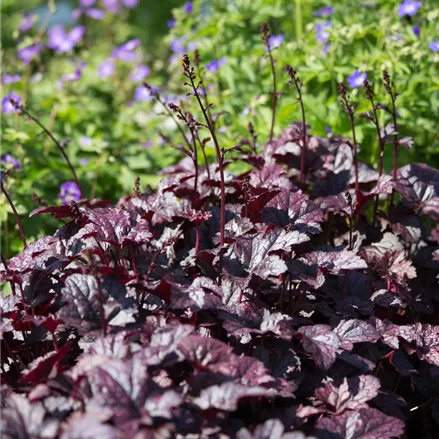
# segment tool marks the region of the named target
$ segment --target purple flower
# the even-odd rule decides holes
[[[41,43],[38,43],[31,45],[18,50],[17,55],[25,64],[29,64],[32,59],[39,55],[42,49],[43,49],[43,45]]]
[[[82,26],[76,26],[71,29],[67,34],[62,25],[58,25],[51,28],[48,32],[48,47],[49,47],[56,51],[56,53],[66,53],[71,51],[75,46],[82,38],[86,29]]]
[[[325,56],[328,53],[332,46],[331,44],[325,44],[322,48],[322,52]]]
[[[2,99],[2,109],[3,113],[7,114],[8,113],[15,113],[19,112],[19,108],[22,101],[22,97],[18,95],[12,92],[11,92]]]
[[[438,52],[439,50],[439,40],[434,42],[433,42],[429,44],[429,48],[434,52]]]
[[[184,42],[185,42],[187,38],[184,36],[180,38],[175,38],[171,43],[171,49],[174,53],[179,54],[184,54],[185,50]]]
[[[137,101],[150,101],[153,99],[153,95],[151,94],[150,90],[145,87],[142,85],[143,86],[138,86],[135,91],[135,94],[134,99]],[[158,89],[153,87],[153,91]]]
[[[34,15],[25,14],[22,19],[19,25],[19,30],[20,32],[24,32],[32,28],[35,23],[36,23],[37,19],[38,18]]]
[[[403,37],[401,33],[397,33],[399,34],[389,36],[388,39],[392,41],[398,41],[402,39]]]
[[[95,4],[96,2],[96,0],[80,0],[79,5],[80,3],[80,7],[85,8],[89,8]]]
[[[347,78],[347,80],[351,88],[356,88],[362,86],[364,81],[367,79],[367,74],[361,72],[357,70],[351,75]]]
[[[270,35],[268,39],[268,42],[270,49],[274,49],[280,47],[284,40],[284,35],[280,34],[278,35]],[[268,50],[268,47],[266,47],[266,50]]]
[[[133,8],[137,6],[139,2],[139,0],[121,0],[123,5],[127,8]]]
[[[9,154],[2,154],[0,157],[0,161],[5,164],[9,164],[13,166],[16,169],[22,169],[22,167],[19,162],[19,161],[14,158]]]
[[[418,37],[420,36],[420,27],[418,26],[413,26],[412,29],[414,35]]]
[[[81,147],[90,147],[92,143],[92,139],[90,137],[86,136],[82,136],[80,139],[79,143]]]
[[[423,4],[419,1],[409,0],[405,0],[400,4],[398,14],[400,17],[407,16],[414,16],[422,5]]]
[[[135,50],[140,44],[140,39],[134,39],[128,41],[120,46],[115,48],[112,54],[113,57],[126,62],[131,62],[135,60],[138,56]]]
[[[331,28],[332,24],[329,20],[324,23],[317,23],[316,26],[315,30],[316,34],[316,39],[322,43],[326,43],[330,37],[330,33],[329,29]]]
[[[81,193],[79,188],[77,184],[73,181],[69,181],[62,184],[61,184],[60,188],[60,192],[57,197],[61,200],[63,205],[68,205],[72,201],[77,201],[81,198]]]
[[[148,142],[144,142],[142,145],[143,148],[148,149],[152,148],[153,146],[153,142],[151,141],[146,141]]]
[[[193,2],[191,1],[187,1],[189,2],[186,2],[183,8],[183,11],[188,14],[192,13],[193,11]]]
[[[219,69],[220,67],[224,66],[227,62],[228,61],[224,58],[219,58],[221,59],[210,61],[212,62],[207,63],[205,67],[206,67],[207,70],[213,73],[216,73]]]
[[[171,18],[167,23],[169,28],[174,28],[176,23],[176,19],[175,18]]]
[[[145,65],[140,65],[135,67],[132,71],[129,76],[130,80],[134,81],[135,82],[140,82],[142,81],[149,75],[150,71],[149,67]]]
[[[21,75],[17,74],[12,75],[4,74],[2,77],[2,83],[5,84],[9,84],[19,82],[21,79]]]
[[[103,4],[106,10],[111,13],[116,14],[120,11],[120,7],[119,2],[118,0],[103,0]]]
[[[325,7],[323,7],[317,10],[314,10],[313,13],[314,16],[317,16],[321,17],[325,16],[329,16],[333,14],[333,7],[329,6]]]
[[[76,67],[75,72],[62,75],[60,79],[57,84],[57,88],[62,88],[64,82],[74,82],[78,80],[82,77],[82,71],[86,64],[85,62],[81,62],[76,65]]]
[[[89,161],[87,158],[81,158],[79,161],[80,164],[83,165],[87,165]]]
[[[115,71],[115,66],[113,60],[110,58],[100,64],[98,68],[98,75],[102,78],[110,77],[114,75]]]
[[[72,15],[74,19],[76,19],[80,18],[82,14],[84,14],[96,20],[102,20],[105,16],[105,12],[101,9],[89,7],[95,3],[95,1],[90,1],[86,0],[85,2],[81,2],[81,7],[74,10]],[[83,3],[88,4],[90,4],[90,6],[83,6]]]

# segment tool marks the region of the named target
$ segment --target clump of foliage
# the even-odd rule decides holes
[[[67,202],[68,198],[119,198],[129,191],[136,176],[140,176],[142,185],[158,186],[158,171],[177,162],[179,152],[167,146],[181,142],[179,131],[169,115],[141,83],[146,79],[158,90],[164,103],[175,103],[201,118],[198,104],[187,97],[179,77],[179,61],[183,53],[198,50],[201,61],[196,69],[205,80],[209,102],[225,111],[215,123],[224,148],[234,148],[237,136],[245,137],[250,123],[261,143],[288,126],[292,120],[302,120],[301,109],[289,97],[287,81],[281,79],[279,72],[289,62],[299,67],[306,94],[306,122],[312,126],[314,135],[325,136],[327,131],[350,136],[351,127],[338,102],[336,85],[344,80],[360,114],[368,110],[369,102],[361,90],[363,80],[368,78],[378,101],[385,99],[378,72],[384,69],[394,73],[396,88],[405,91],[397,103],[401,137],[414,136],[413,148],[399,152],[399,164],[423,162],[439,168],[437,127],[439,110],[438,79],[439,46],[437,28],[439,9],[434,0],[382,0],[374,2],[280,0],[162,0],[80,0],[69,2],[49,0],[3,0],[1,6],[4,22],[1,30],[3,47],[2,99],[12,93],[21,98],[28,111],[42,123],[64,147],[79,179],[81,191],[66,183],[74,180],[68,165],[53,142],[38,125],[17,114],[5,114],[2,119],[2,169],[10,167],[14,159],[17,170],[9,179],[18,213],[26,217],[35,206],[29,194],[33,192],[50,204]],[[378,168],[380,146],[373,125],[366,120],[356,123],[358,157]],[[10,257],[20,251],[21,242],[9,204],[0,199],[1,243],[5,256]],[[47,216],[40,216],[22,226],[31,240],[49,233],[57,223]],[[388,172],[393,168],[392,148],[385,148],[382,167]],[[268,22],[272,31],[265,44],[261,44],[259,25]],[[207,143],[204,151],[210,161],[217,156],[212,143]],[[169,36],[158,37],[157,15],[162,15],[162,34],[169,29]],[[231,164],[230,171],[243,172],[242,164]],[[277,84],[273,85],[273,65],[269,51],[275,63]],[[379,112],[379,124],[385,126],[385,113]],[[171,12],[165,5],[184,5]],[[277,108],[275,119],[272,110],[274,100]]]
[[[28,243],[8,189],[8,173],[2,173],[2,188],[22,234],[24,250],[13,258],[2,257],[1,280],[9,283],[12,293],[2,298],[2,432],[12,437],[209,437],[325,439],[364,438],[373,439],[433,437],[438,428],[439,312],[439,171],[421,163],[399,167],[398,153],[412,141],[400,135],[397,120],[398,90],[386,70],[382,80],[389,103],[377,101],[367,80],[363,84],[369,111],[359,115],[345,84],[339,84],[341,102],[351,124],[352,137],[314,135],[307,121],[304,86],[298,71],[287,65],[290,85],[304,117],[263,142],[273,126],[270,122],[262,134],[249,124],[248,135],[231,147],[223,146],[219,123],[223,112],[211,105],[207,83],[200,78],[200,54],[192,59],[185,53],[182,60],[185,91],[198,110],[195,116],[185,105],[165,102],[159,91],[145,83],[145,88],[169,113],[182,137],[174,148],[186,157],[165,170],[156,190],[142,187],[138,178],[132,194],[115,203],[99,199],[75,198],[73,181],[63,188],[64,205],[50,205],[34,197],[40,205],[30,216],[49,215],[65,223],[53,234]],[[357,116],[361,116],[377,130],[380,148],[394,149],[394,167],[390,175],[380,166],[378,172],[358,159]],[[17,113],[27,111],[14,95],[7,102]],[[229,171],[238,162],[246,164],[247,170],[236,174]],[[273,118],[277,108],[277,89],[273,82],[272,108]],[[270,44],[269,27],[262,27],[263,44]],[[209,160],[204,149],[212,143],[216,160]],[[380,126],[377,115],[389,123]]]

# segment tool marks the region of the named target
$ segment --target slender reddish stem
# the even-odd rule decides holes
[[[220,148],[215,132],[215,130],[203,104],[201,100],[196,86],[192,75],[189,75],[189,79],[195,96],[197,100],[207,125],[212,137],[215,147],[216,154],[219,168],[220,178],[220,182],[221,196],[220,201],[221,205],[220,208],[221,212],[220,217],[220,249],[224,246],[225,215],[225,183],[223,165],[223,161]]]
[[[27,243],[20,217],[19,216],[14,204],[11,198],[5,188],[3,182],[1,184],[1,189],[7,200],[13,212],[19,231],[20,236],[25,249],[27,247]]]

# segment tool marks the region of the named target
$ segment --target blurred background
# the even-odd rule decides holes
[[[314,135],[329,136],[336,134],[350,136],[350,127],[337,95],[337,83],[345,80],[357,113],[370,112],[370,103],[365,99],[362,83],[366,78],[371,82],[377,102],[390,104],[382,86],[381,72],[387,68],[401,94],[397,101],[400,135],[413,137],[413,146],[400,152],[400,166],[410,162],[423,162],[439,168],[439,5],[437,0],[363,0],[193,0],[74,0],[70,1],[24,0],[2,0],[2,126],[1,167],[10,171],[5,185],[15,203],[29,241],[55,232],[61,222],[46,215],[28,217],[39,204],[66,204],[73,199],[89,198],[108,199],[114,203],[131,192],[137,175],[143,188],[157,185],[160,180],[160,171],[182,159],[182,153],[175,149],[183,140],[173,121],[142,83],[147,80],[159,93],[164,104],[175,103],[199,116],[197,107],[187,92],[181,72],[180,58],[186,51],[193,57],[196,48],[201,59],[199,68],[208,98],[219,117],[217,125],[222,147],[231,148],[248,135],[248,122],[254,125],[260,151],[269,137],[273,83],[269,60],[258,30],[262,22],[268,23],[276,66],[278,101],[275,128],[275,135],[300,117],[300,111],[284,70],[286,63],[293,64],[304,84],[304,101],[308,121]],[[12,211],[3,196],[0,205],[2,253],[9,258],[23,249]],[[358,119],[357,127],[361,159],[376,168],[379,150],[375,128],[367,119]],[[72,173],[53,141],[44,133],[41,124],[60,141],[80,180],[82,193],[74,184]],[[20,114],[10,103],[11,97],[23,105],[41,125]],[[390,145],[386,147],[385,167],[388,172],[393,165]],[[246,170],[245,165],[237,161],[230,169],[235,172]],[[383,127],[391,121],[383,110],[379,118]],[[214,157],[214,151],[208,142],[207,157]]]

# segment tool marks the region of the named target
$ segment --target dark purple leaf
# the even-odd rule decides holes
[[[321,324],[310,326],[303,326],[297,331],[302,334],[303,338],[302,341],[304,350],[311,355],[315,363],[320,367],[324,369],[329,369],[335,361],[337,352],[340,346],[340,338],[332,330],[329,326]]]
[[[342,320],[334,330],[334,333],[338,335],[340,339],[340,347],[349,351],[353,349],[353,344],[361,342],[376,342],[380,337],[378,331],[370,324],[364,321],[356,319],[350,320]]]
[[[67,323],[75,326],[78,330],[86,332],[102,328],[102,324],[103,320],[107,321],[112,319],[120,312],[121,308],[125,308],[130,305],[130,301],[126,296],[125,286],[117,279],[112,277],[107,277],[98,280],[95,276],[80,274],[73,274],[65,280],[65,286],[62,290],[63,297],[65,304],[58,313],[59,317]],[[109,313],[105,313],[106,306],[110,310]]]
[[[430,216],[434,220],[439,220],[439,171],[423,164],[410,164],[398,170],[398,179],[395,188],[403,197],[408,206],[414,209],[415,212]]]
[[[6,438],[23,439],[45,437],[51,438],[55,437],[58,427],[58,421],[54,420],[44,420],[46,411],[42,403],[30,403],[26,397],[16,394],[10,394],[3,403],[1,425],[2,437]]]
[[[318,406],[323,404],[330,411],[337,415],[342,413],[346,410],[356,410],[367,407],[366,402],[371,400],[377,395],[380,388],[380,383],[378,378],[370,375],[364,375],[348,379],[344,379],[340,386],[336,386],[331,382],[327,383],[324,387],[318,389],[314,392],[313,403]]]
[[[327,248],[329,249],[314,251],[306,254],[300,260],[309,265],[315,265],[322,271],[337,275],[342,271],[359,270],[367,268],[366,262],[352,251],[340,249],[335,249]]]
[[[265,280],[268,276],[276,276],[287,271],[287,267],[284,261],[278,256],[269,253],[276,251],[289,251],[292,246],[308,241],[310,237],[297,231],[287,232],[282,229],[273,229],[264,234],[255,234],[237,238],[233,248],[236,257],[250,273],[255,274]]]
[[[267,224],[283,227],[287,226],[287,224],[291,224],[295,230],[308,233],[316,234],[321,232],[321,227],[319,223],[323,221],[323,212],[316,204],[309,200],[309,197],[301,192],[294,192],[284,190],[267,202],[261,212],[260,220]]]
[[[98,418],[94,413],[88,414],[75,413],[69,420],[68,424],[65,427],[61,439],[124,439],[124,434],[112,426],[103,422],[103,420]]]
[[[322,418],[317,421],[315,433],[319,439],[345,439],[349,438],[362,439],[388,439],[400,437],[404,432],[404,423],[399,419],[385,415],[373,408],[363,408],[356,411],[347,411],[340,415]]]
[[[193,402],[203,410],[213,409],[228,411],[232,412],[237,410],[240,400],[247,399],[256,399],[260,397],[265,397],[270,395],[266,388],[256,386],[254,387],[245,386],[237,383],[227,382],[222,384],[209,387],[202,391],[199,397],[195,398]]]

